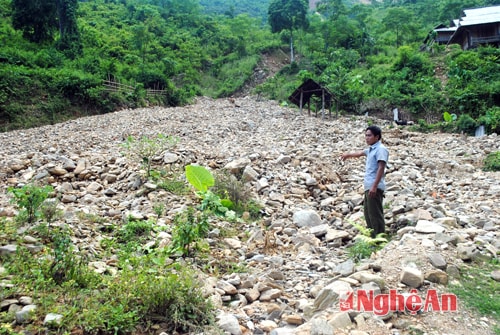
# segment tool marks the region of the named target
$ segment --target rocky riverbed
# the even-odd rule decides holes
[[[113,263],[99,258],[101,228],[78,220],[77,213],[82,212],[119,221],[130,215],[140,218],[155,218],[155,203],[164,202],[168,208],[158,224],[168,224],[176,213],[197,199],[173,195],[150,184],[141,184],[141,163],[124,156],[123,143],[128,136],[172,135],[179,139],[177,146],[154,163],[163,167],[199,164],[216,171],[225,169],[244,177],[253,195],[263,206],[264,219],[253,223],[239,223],[242,234],[228,238],[220,237],[216,228],[209,234],[215,255],[245,264],[250,271],[206,279],[205,295],[217,305],[219,326],[228,334],[465,334],[494,334],[495,318],[481,317],[457,300],[457,312],[411,310],[384,313],[358,312],[356,307],[363,292],[372,292],[376,295],[394,293],[406,300],[409,295],[424,298],[435,309],[444,305],[432,300],[432,294],[448,294],[448,284],[458,281],[461,267],[466,263],[498,257],[500,245],[500,173],[482,171],[482,163],[488,153],[500,150],[500,142],[496,134],[477,138],[454,134],[424,134],[393,126],[390,121],[358,116],[334,118],[309,115],[256,97],[216,100],[201,98],[187,107],[137,109],[84,118],[49,126],[0,134],[0,215],[13,217],[17,210],[9,201],[6,187],[22,185],[35,180],[45,180],[54,186],[65,214],[62,221],[72,228],[77,249],[94,257],[91,264],[98,271],[112,271]],[[358,264],[348,257],[347,248],[358,233],[353,224],[362,224],[362,183],[364,159],[340,161],[341,152],[364,148],[364,129],[373,122],[383,129],[383,141],[390,151],[385,202],[387,229],[392,238],[385,248]],[[23,301],[1,301],[2,308],[22,309],[37,304],[28,298]],[[21,242],[12,241],[0,247],[0,253],[15,252],[17,242],[37,246],[37,241],[29,238]],[[150,245],[168,244],[168,237],[151,236]],[[341,303],[348,302],[349,292],[355,298],[353,308]],[[491,273],[491,281],[500,281],[498,270]],[[492,299],[500,299],[498,292],[493,292]],[[221,228],[229,222],[220,222]]]

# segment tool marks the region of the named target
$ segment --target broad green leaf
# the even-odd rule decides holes
[[[213,186],[215,182],[214,178],[210,172],[206,168],[202,166],[192,165],[187,165],[185,168],[186,177],[188,182],[198,191],[203,192],[207,192],[208,188]]]

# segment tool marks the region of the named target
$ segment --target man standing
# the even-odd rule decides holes
[[[380,128],[376,126],[369,126],[365,131],[365,141],[370,146],[362,151],[345,153],[341,157],[342,160],[366,156],[366,167],[364,181],[364,214],[368,229],[372,229],[372,237],[385,232],[385,223],[383,211],[383,197],[385,189],[385,168],[388,162],[389,154],[387,149],[381,142],[382,133]]]

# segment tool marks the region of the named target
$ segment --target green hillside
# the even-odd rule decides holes
[[[289,95],[306,79],[313,79],[333,92],[333,107],[341,113],[387,112],[396,107],[413,120],[425,120],[421,125],[425,131],[428,121],[442,121],[444,113],[455,114],[459,122],[440,125],[441,129],[471,132],[477,124],[484,124],[490,132],[498,130],[500,92],[499,49],[491,46],[463,52],[456,44],[448,48],[435,44],[422,45],[425,38],[434,27],[459,17],[462,9],[495,4],[495,1],[474,0],[462,1],[373,1],[367,4],[350,1],[328,0],[318,2],[316,12],[310,11],[306,0],[238,1],[152,0],[38,1],[34,0],[0,0],[0,127],[3,131],[57,122],[70,118],[156,104],[174,106],[186,104],[195,96],[227,97],[235,94],[250,83],[262,57],[276,52],[288,55],[290,63],[250,92],[286,102]]]
[[[203,8],[203,11],[208,14],[218,14],[225,15],[233,17],[240,14],[245,14],[257,18],[261,18],[264,23],[267,19],[267,12],[269,5],[270,0],[242,0],[244,1],[236,0],[200,0],[200,4]]]

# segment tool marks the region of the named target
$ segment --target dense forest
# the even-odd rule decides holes
[[[494,5],[500,1],[472,0],[402,0],[362,1],[322,0],[311,9],[306,0],[235,1],[229,0],[108,0],[81,1],[0,0],[0,123],[2,131],[53,123],[84,115],[106,113],[122,108],[131,108],[155,104],[174,106],[186,104],[194,97],[202,95],[218,98],[230,96],[241,90],[251,78],[262,56],[276,53],[285,54],[289,61],[280,72],[254,88],[253,93],[287,103],[288,96],[306,79],[311,78],[329,89],[333,96],[335,109],[340,113],[386,112],[396,107],[418,123],[422,130],[432,129],[431,123],[439,122],[439,127],[445,130],[471,132],[482,123],[488,132],[500,131],[500,50],[495,47],[483,47],[463,52],[458,45],[446,46],[423,42],[437,24],[449,25],[450,20],[459,18],[463,9]],[[443,122],[443,115],[453,115],[452,122]]]

